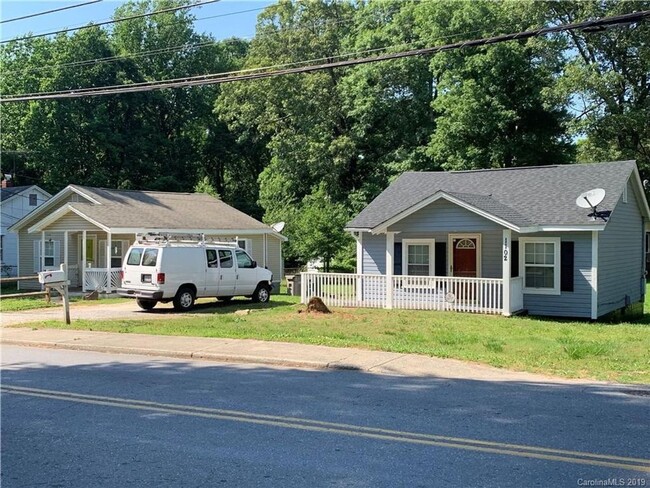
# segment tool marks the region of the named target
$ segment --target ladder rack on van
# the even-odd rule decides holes
[[[136,234],[136,243],[143,245],[150,244],[154,245],[183,244],[191,244],[204,245],[209,244],[233,247],[239,247],[236,241],[217,241],[211,238],[206,238],[204,234],[192,234],[170,233],[148,233],[144,234]]]

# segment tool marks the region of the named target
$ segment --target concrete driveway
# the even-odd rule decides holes
[[[137,319],[170,318],[175,316],[172,304],[158,304],[152,312],[145,312],[139,309],[134,299],[127,302],[104,304],[100,303],[92,304],[87,303],[77,304],[71,304],[70,309],[71,319],[99,320],[112,319]],[[2,326],[10,326],[27,323],[54,320],[63,320],[63,306],[58,307],[11,312],[1,312],[1,318]]]

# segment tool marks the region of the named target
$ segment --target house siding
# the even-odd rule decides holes
[[[80,231],[85,230],[95,232],[104,232],[100,228],[76,214],[72,212],[69,212],[46,227],[47,231]]]
[[[8,266],[7,270],[3,270],[3,276],[17,276],[18,270],[18,238],[16,233],[8,231],[8,228],[22,218],[39,207],[49,199],[48,195],[38,187],[32,187],[21,192],[7,199],[1,203],[0,207],[2,211],[0,233],[3,237],[3,241],[2,264]],[[35,207],[29,205],[29,194],[37,194]]]
[[[558,237],[563,241],[574,241],[574,292],[563,292],[559,295],[524,294],[524,309],[533,315],[557,316],[562,317],[576,317],[589,318],[591,314],[591,294],[592,290],[591,283],[592,276],[591,269],[591,244],[591,232],[559,233],[546,233],[527,234],[515,237],[513,233],[513,240],[522,237],[537,237],[541,238]],[[520,276],[524,276],[524,268],[520,265]],[[520,250],[521,257],[524,250]]]
[[[621,197],[614,209],[604,231],[599,234],[598,251],[598,317],[621,308],[626,305],[626,300],[630,303],[641,301],[644,294],[644,223],[642,215],[639,209],[639,198],[630,180],[627,184],[628,199],[626,204]]]
[[[283,278],[283,273],[284,269],[281,249],[282,243],[280,239],[274,236],[269,235],[267,238],[267,261],[266,266],[273,274],[274,288],[276,292],[279,291],[279,285]]]
[[[488,231],[499,231],[503,228],[498,224],[444,199],[440,199],[406,217],[395,224],[389,227],[388,231],[407,232],[417,228],[419,232],[435,232],[454,233]]]
[[[380,235],[374,235],[370,233],[364,233],[363,238],[362,269],[362,273],[367,274],[385,274],[386,270],[386,236],[382,234]]]

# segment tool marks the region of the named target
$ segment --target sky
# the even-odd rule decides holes
[[[274,0],[223,0],[190,10],[197,18],[195,29],[200,33],[209,33],[218,39],[231,37],[252,38],[255,32],[256,18],[263,8],[274,3]],[[0,24],[0,37],[2,41],[32,33],[37,34],[109,20],[117,7],[126,2],[122,0],[104,0],[99,3],[95,3],[68,10],[17,21]],[[89,0],[62,1],[12,0],[0,0],[0,18],[4,21],[27,15],[46,11],[66,6],[84,3]],[[199,19],[234,12],[243,12],[238,14],[202,20]]]

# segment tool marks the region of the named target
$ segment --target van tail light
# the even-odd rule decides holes
[[[159,273],[157,274],[156,283],[159,284],[165,284],[165,273]]]
[[[120,270],[119,274],[120,280],[123,280],[124,278],[124,271],[122,270]]]

